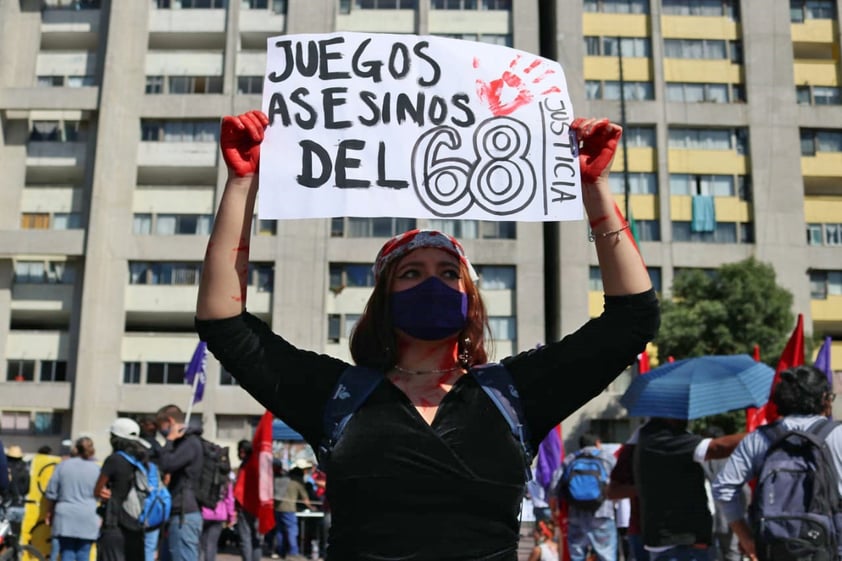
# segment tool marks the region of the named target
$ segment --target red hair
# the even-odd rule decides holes
[[[379,276],[371,295],[360,318],[354,328],[350,338],[350,350],[354,361],[357,365],[386,370],[395,365],[398,359],[396,338],[391,319],[390,301],[391,287],[399,259],[388,264]],[[488,360],[485,338],[488,328],[488,322],[486,310],[477,286],[472,279],[468,268],[464,261],[459,261],[460,277],[463,282],[468,299],[468,318],[466,326],[458,335],[458,354],[461,365],[465,368],[485,364]]]

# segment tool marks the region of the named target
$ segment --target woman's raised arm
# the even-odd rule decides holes
[[[619,140],[622,134],[622,128],[606,119],[580,119],[575,120],[571,126],[580,141],[579,154],[583,188],[583,203],[587,213],[601,271],[604,293],[609,296],[636,294],[650,289],[652,285],[645,265],[626,221],[613,198],[608,181],[609,172]]]
[[[198,319],[219,319],[239,315],[245,308],[251,227],[257,190],[260,147],[268,121],[266,115],[259,111],[253,111],[237,116],[225,116],[221,122],[220,143],[222,154],[228,168],[228,176],[205,255],[199,290],[196,315]]]

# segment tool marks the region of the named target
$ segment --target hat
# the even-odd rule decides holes
[[[414,229],[398,235],[387,241],[379,251],[372,269],[376,281],[387,265],[416,249],[425,248],[441,249],[453,255],[466,265],[471,279],[476,282],[479,278],[476,272],[467,257],[461,244],[453,237],[435,230],[426,230]]]
[[[6,457],[16,459],[23,459],[23,452],[21,447],[16,445],[12,445],[5,449],[5,453]]]
[[[150,448],[151,446],[148,442],[140,437],[140,427],[134,420],[127,418],[117,418],[111,425],[109,430],[112,435],[125,439],[137,442],[146,448]]]
[[[292,468],[295,468],[303,470],[309,469],[314,467],[314,463],[309,460],[303,458],[299,458],[292,464]]]

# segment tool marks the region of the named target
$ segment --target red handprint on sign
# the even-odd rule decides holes
[[[508,69],[504,71],[501,77],[488,82],[477,80],[476,85],[478,98],[484,102],[495,116],[509,115],[519,108],[531,102],[536,95],[531,89],[537,87],[547,76],[555,73],[554,69],[544,68],[544,61],[536,59],[521,70],[517,68],[522,57],[518,54],[509,64]],[[553,86],[540,92],[540,95],[560,92],[559,87]],[[474,58],[473,65],[475,69],[479,67],[479,59]],[[529,76],[534,72],[539,69],[544,71],[534,76]]]

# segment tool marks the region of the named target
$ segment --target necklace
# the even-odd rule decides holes
[[[441,374],[453,372],[462,368],[461,366],[454,366],[450,368],[446,369],[420,370],[414,370],[406,369],[396,364],[395,363],[394,369],[398,371],[403,373],[412,375],[431,374]]]

